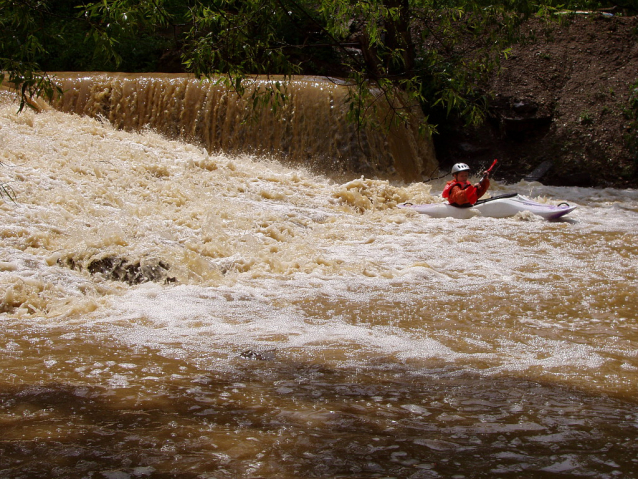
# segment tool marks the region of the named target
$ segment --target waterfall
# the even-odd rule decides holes
[[[288,99],[277,115],[267,108],[251,119],[248,100],[212,81],[201,81],[190,75],[180,74],[56,73],[56,79],[65,94],[54,102],[54,106],[63,111],[107,119],[117,128],[133,131],[150,128],[171,138],[178,138],[201,145],[210,151],[267,155],[298,165],[305,165],[323,172],[342,172],[409,180],[417,180],[437,169],[437,163],[431,139],[418,133],[419,125],[426,120],[422,115],[413,115],[409,123],[387,129],[366,127],[359,130],[353,123],[346,120],[348,88],[329,79],[317,77],[297,77],[285,84]],[[261,77],[248,88],[262,88],[278,79]],[[382,110],[389,112],[387,104]]]

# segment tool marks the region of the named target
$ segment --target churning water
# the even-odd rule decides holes
[[[5,197],[0,204],[0,429],[0,476],[15,478],[321,478],[552,477],[636,477],[638,466],[638,332],[637,325],[638,191],[552,188],[533,183],[493,186],[493,193],[518,192],[541,201],[579,205],[563,222],[549,222],[523,213],[511,218],[433,219],[395,208],[398,201],[435,202],[443,184],[397,183],[368,178],[332,178],[256,156],[211,154],[197,146],[164,138],[153,131],[125,132],[97,120],[54,111],[18,113],[6,93],[0,109],[0,181],[15,193],[16,204]]]

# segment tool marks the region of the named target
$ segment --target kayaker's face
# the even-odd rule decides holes
[[[457,181],[461,182],[465,182],[468,181],[469,175],[469,171],[462,171],[458,173],[457,172],[456,177]]]

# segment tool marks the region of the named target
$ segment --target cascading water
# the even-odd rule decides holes
[[[282,82],[276,78],[261,78],[251,82],[247,91],[270,84],[280,83],[288,98],[275,116],[268,107],[254,118],[246,94],[243,98],[210,81],[200,81],[191,76],[174,74],[87,74],[57,73],[57,83],[67,93],[55,104],[63,111],[106,118],[118,128],[137,131],[147,127],[173,138],[181,138],[202,145],[212,152],[221,151],[228,153],[253,153],[283,158],[298,165],[313,166],[322,171],[358,172],[368,174],[395,175],[405,180],[415,180],[435,170],[437,165],[431,140],[418,132],[424,118],[413,114],[409,123],[391,127],[389,134],[383,128],[358,130],[355,125],[346,120],[348,88],[334,81],[318,77],[299,77],[289,82]],[[384,100],[378,100],[380,111],[376,122],[389,121],[390,110]]]
[[[368,178],[338,180],[301,165],[284,164],[256,154],[217,153],[202,139],[197,145],[134,126],[50,110],[18,114],[13,97],[0,91],[0,182],[15,193],[16,202],[0,199],[0,428],[0,476],[15,478],[321,478],[548,477],[559,476],[636,477],[638,408],[637,245],[638,191],[546,187],[538,183],[493,184],[493,194],[517,191],[543,202],[579,205],[564,221],[548,222],[523,212],[512,218],[435,219],[394,208],[399,201],[438,202],[443,182],[428,185]],[[142,114],[132,106],[118,115],[128,119]],[[317,142],[329,143],[325,129]]]

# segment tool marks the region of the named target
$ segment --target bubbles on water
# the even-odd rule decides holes
[[[513,217],[513,219],[518,221],[535,222],[540,222],[545,221],[545,220],[537,215],[534,214],[529,211],[523,211],[517,213]]]
[[[19,204],[1,203],[0,299],[3,316],[93,328],[131,348],[148,347],[188,364],[228,371],[248,362],[241,352],[277,350],[276,361],[318,362],[335,369],[355,367],[365,371],[403,365],[426,369],[451,365],[458,370],[479,372],[487,377],[511,374],[573,384],[585,388],[628,393],[636,381],[635,346],[635,216],[636,192],[530,186],[531,197],[580,203],[571,222],[549,223],[524,213],[512,218],[435,219],[395,209],[397,202],[438,203],[442,183],[404,184],[369,178],[336,180],[256,156],[209,154],[200,147],[167,139],[152,131],[137,133],[119,131],[104,122],[53,112],[16,116],[14,104],[0,107],[1,181],[13,185]],[[408,398],[393,410],[391,396],[375,391],[385,408],[373,411],[412,420],[435,414],[439,425],[463,423],[459,411],[432,412],[431,406]],[[77,375],[94,379],[114,390],[125,391],[133,384],[125,370],[76,364]],[[146,383],[160,382],[164,371],[141,367]],[[394,456],[396,462],[417,460],[425,471],[428,458]],[[282,382],[283,396],[295,396],[296,386]],[[326,397],[326,389],[316,386],[309,397]],[[473,447],[478,433],[469,431],[465,447]],[[363,468],[375,473],[380,464],[370,459]],[[7,341],[5,349],[15,355],[21,346]],[[487,425],[480,434],[514,434],[512,430],[487,431]],[[494,191],[526,187],[494,184]],[[521,419],[519,427],[532,427],[533,420]],[[59,360],[49,368],[51,374],[64,363]],[[445,443],[429,442],[431,451]],[[445,432],[466,434],[462,428]],[[546,467],[564,462],[560,457]],[[487,418],[485,424],[501,424]]]
[[[410,187],[400,186],[392,186],[389,181],[366,179],[362,177],[339,186],[333,193],[332,196],[337,199],[339,204],[347,205],[355,212],[362,213],[368,211],[382,211],[395,208],[397,204],[405,202],[409,200],[413,202],[422,203],[429,203],[434,200],[430,194],[431,186],[421,183],[414,184]]]

